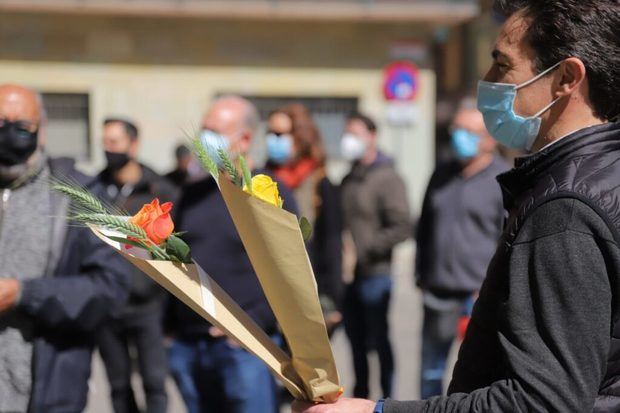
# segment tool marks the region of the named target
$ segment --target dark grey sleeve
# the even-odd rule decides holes
[[[602,219],[583,203],[570,199],[559,199],[539,208],[528,220],[522,231],[528,234],[513,245],[510,261],[508,297],[500,314],[500,330],[497,334],[506,365],[505,378],[467,394],[461,393],[420,402],[387,401],[384,413],[497,412],[588,412],[592,410],[599,386],[604,376],[609,348],[612,317],[612,290],[609,277],[617,277],[620,266],[620,252],[617,244],[612,241]]]
[[[416,282],[420,287],[424,287],[424,279],[428,271],[432,257],[429,250],[432,244],[433,230],[433,213],[431,204],[437,172],[435,172],[431,178],[426,190],[421,213],[415,230],[416,250],[414,268]]]

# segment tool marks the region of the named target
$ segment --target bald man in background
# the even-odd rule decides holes
[[[171,298],[166,323],[169,333],[173,338],[170,354],[170,368],[190,413],[226,412],[231,413],[274,413],[277,408],[274,382],[265,364],[223,336],[222,332],[209,324],[175,298]],[[191,248],[193,257],[205,270],[250,316],[269,335],[277,335],[276,321],[262,290],[214,179],[208,177],[202,180],[185,186],[177,207],[175,222],[179,231],[187,231],[184,237]],[[216,100],[202,119],[201,141],[216,160],[218,149],[227,151],[234,161],[240,153],[246,157],[259,122],[259,117],[256,108],[247,100],[237,96],[225,96]],[[279,187],[285,208],[294,213],[297,209],[292,194],[280,183]],[[254,170],[253,174],[267,172]],[[251,169],[253,163],[248,159]]]
[[[443,394],[442,385],[449,353],[457,334],[457,327],[460,319],[466,320],[471,311],[475,297],[481,286],[501,233],[504,214],[501,191],[495,177],[511,168],[496,152],[497,144],[486,129],[482,114],[477,110],[475,98],[467,98],[462,100],[452,122],[451,131],[451,142],[454,156],[451,161],[438,166],[431,179],[426,194],[417,230],[416,280],[423,293],[424,315],[422,338],[421,397],[425,399]]]
[[[40,94],[21,86],[0,84],[0,412],[70,413],[83,411],[86,405],[93,343],[92,333],[112,311],[121,306],[126,298],[128,287],[126,277],[118,270],[121,258],[111,249],[102,244],[88,229],[68,225],[66,219],[69,200],[48,190],[51,178],[66,178],[78,183],[98,194],[99,188],[91,185],[91,180],[74,169],[72,161],[67,159],[52,160],[45,155],[43,133],[45,119]]]

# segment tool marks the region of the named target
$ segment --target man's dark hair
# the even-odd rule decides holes
[[[611,121],[620,114],[620,41],[620,0],[495,0],[494,11],[505,19],[521,11],[529,24],[525,37],[526,42],[532,47],[536,54],[536,65],[538,70],[542,71],[569,57],[579,58],[585,64],[589,85],[589,98],[598,117]]]
[[[137,127],[133,122],[126,119],[120,118],[108,118],[104,120],[103,125],[105,126],[116,123],[121,124],[125,130],[126,134],[129,136],[132,141],[136,141],[139,135],[139,131]]]
[[[369,117],[359,112],[355,112],[350,114],[347,118],[347,122],[353,121],[356,120],[360,121],[364,124],[368,131],[372,132],[376,132],[377,131],[377,127],[374,121]]]
[[[175,152],[175,158],[179,160],[187,156],[191,155],[191,151],[190,150],[186,145],[182,144],[181,144],[176,147]]]

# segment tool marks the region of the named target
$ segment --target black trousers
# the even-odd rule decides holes
[[[98,342],[99,350],[105,365],[111,389],[112,402],[115,413],[139,413],[131,385],[131,377],[133,366],[130,350],[130,345],[136,349],[139,372],[141,376],[146,397],[147,413],[165,413],[167,408],[167,396],[165,388],[165,382],[168,372],[167,357],[165,349],[161,321],[161,312],[157,311],[143,314],[123,316],[110,322],[98,332]]]
[[[394,359],[389,334],[388,312],[391,298],[392,281],[389,275],[375,276],[355,280],[346,290],[344,302],[344,326],[351,345],[356,382],[354,388],[354,397],[363,398],[369,398],[369,376],[368,353],[376,349],[379,358],[380,366],[380,381],[384,398],[392,396],[394,369]]]

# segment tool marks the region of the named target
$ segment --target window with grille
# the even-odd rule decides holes
[[[79,160],[88,160],[90,156],[90,142],[89,95],[82,93],[42,93],[43,101],[47,114],[48,121],[46,131],[46,152],[53,157],[66,156]]]

